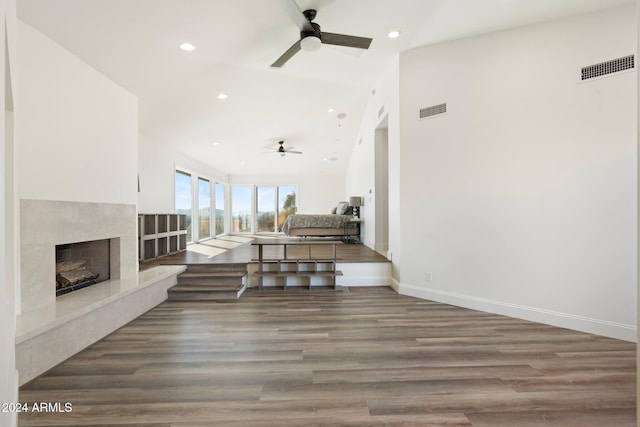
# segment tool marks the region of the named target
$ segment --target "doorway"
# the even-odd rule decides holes
[[[375,225],[375,238],[374,249],[378,252],[386,256],[389,248],[389,168],[388,139],[389,135],[388,126],[388,117],[386,115],[375,130]]]

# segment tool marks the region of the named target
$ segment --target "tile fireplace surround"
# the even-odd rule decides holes
[[[111,239],[111,271],[112,279],[129,279],[137,276],[137,214],[135,205],[95,203],[31,200],[22,200],[20,207],[20,228],[21,250],[20,254],[21,274],[21,302],[22,312],[27,312],[55,302],[55,245],[105,239]]]
[[[21,386],[67,358],[122,326],[166,299],[166,289],[176,284],[176,275],[185,270],[185,266],[163,266],[139,273],[137,258],[137,214],[136,205],[35,200],[22,200],[20,204],[20,284],[21,314],[17,317],[16,346],[16,362]],[[110,280],[56,298],[55,263],[55,245],[102,239],[110,239]]]

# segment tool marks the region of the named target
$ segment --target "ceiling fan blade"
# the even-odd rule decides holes
[[[293,0],[280,0],[281,5],[299,29],[300,31],[305,30],[313,30],[309,22],[302,12],[297,3]]]
[[[299,51],[301,51],[300,40],[298,40],[283,54],[270,66],[273,68],[277,68],[281,67]]]
[[[295,151],[287,150],[286,153],[289,154],[301,154],[303,153],[299,151]]]
[[[322,43],[334,45],[344,46],[357,48],[364,49],[368,49],[373,39],[369,38],[361,37],[334,33],[322,32]]]

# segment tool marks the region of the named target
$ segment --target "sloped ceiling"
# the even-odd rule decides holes
[[[298,39],[298,30],[278,0],[17,0],[19,17],[140,98],[140,132],[157,143],[169,146],[229,174],[264,174],[343,173],[358,134],[361,117],[371,90],[382,73],[400,52],[414,47],[634,3],[632,0],[297,0],[301,9],[314,8],[318,10],[316,21],[325,31],[370,37],[374,40],[368,51],[324,45],[319,52],[299,52],[281,69],[272,69],[269,65]],[[276,154],[262,154],[276,147],[280,139],[304,154],[281,157]],[[198,48],[192,52],[184,52],[177,47],[184,42],[190,42]],[[394,28],[403,32],[399,38],[391,40],[386,35]],[[230,95],[225,101],[216,98],[221,92]]]

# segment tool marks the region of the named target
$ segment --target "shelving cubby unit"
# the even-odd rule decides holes
[[[186,250],[186,237],[187,233],[186,224],[186,215],[182,214],[138,214],[138,251],[139,261],[148,261],[185,250]]]
[[[259,288],[280,287],[284,289],[295,288],[313,289],[315,287],[325,287],[336,288],[336,277],[344,274],[337,269],[336,245],[342,244],[338,241],[318,242],[311,242],[295,241],[287,242],[268,240],[257,240],[251,244],[258,247],[258,257],[254,260],[258,265],[258,270],[254,273],[259,279]],[[320,245],[332,245],[332,256],[328,258],[316,258],[312,256],[312,247]],[[299,247],[308,246],[306,257],[290,257],[287,250],[292,246]],[[264,247],[279,247],[283,246],[283,256],[271,258],[265,256]],[[265,287],[265,279],[269,279],[270,285]]]

